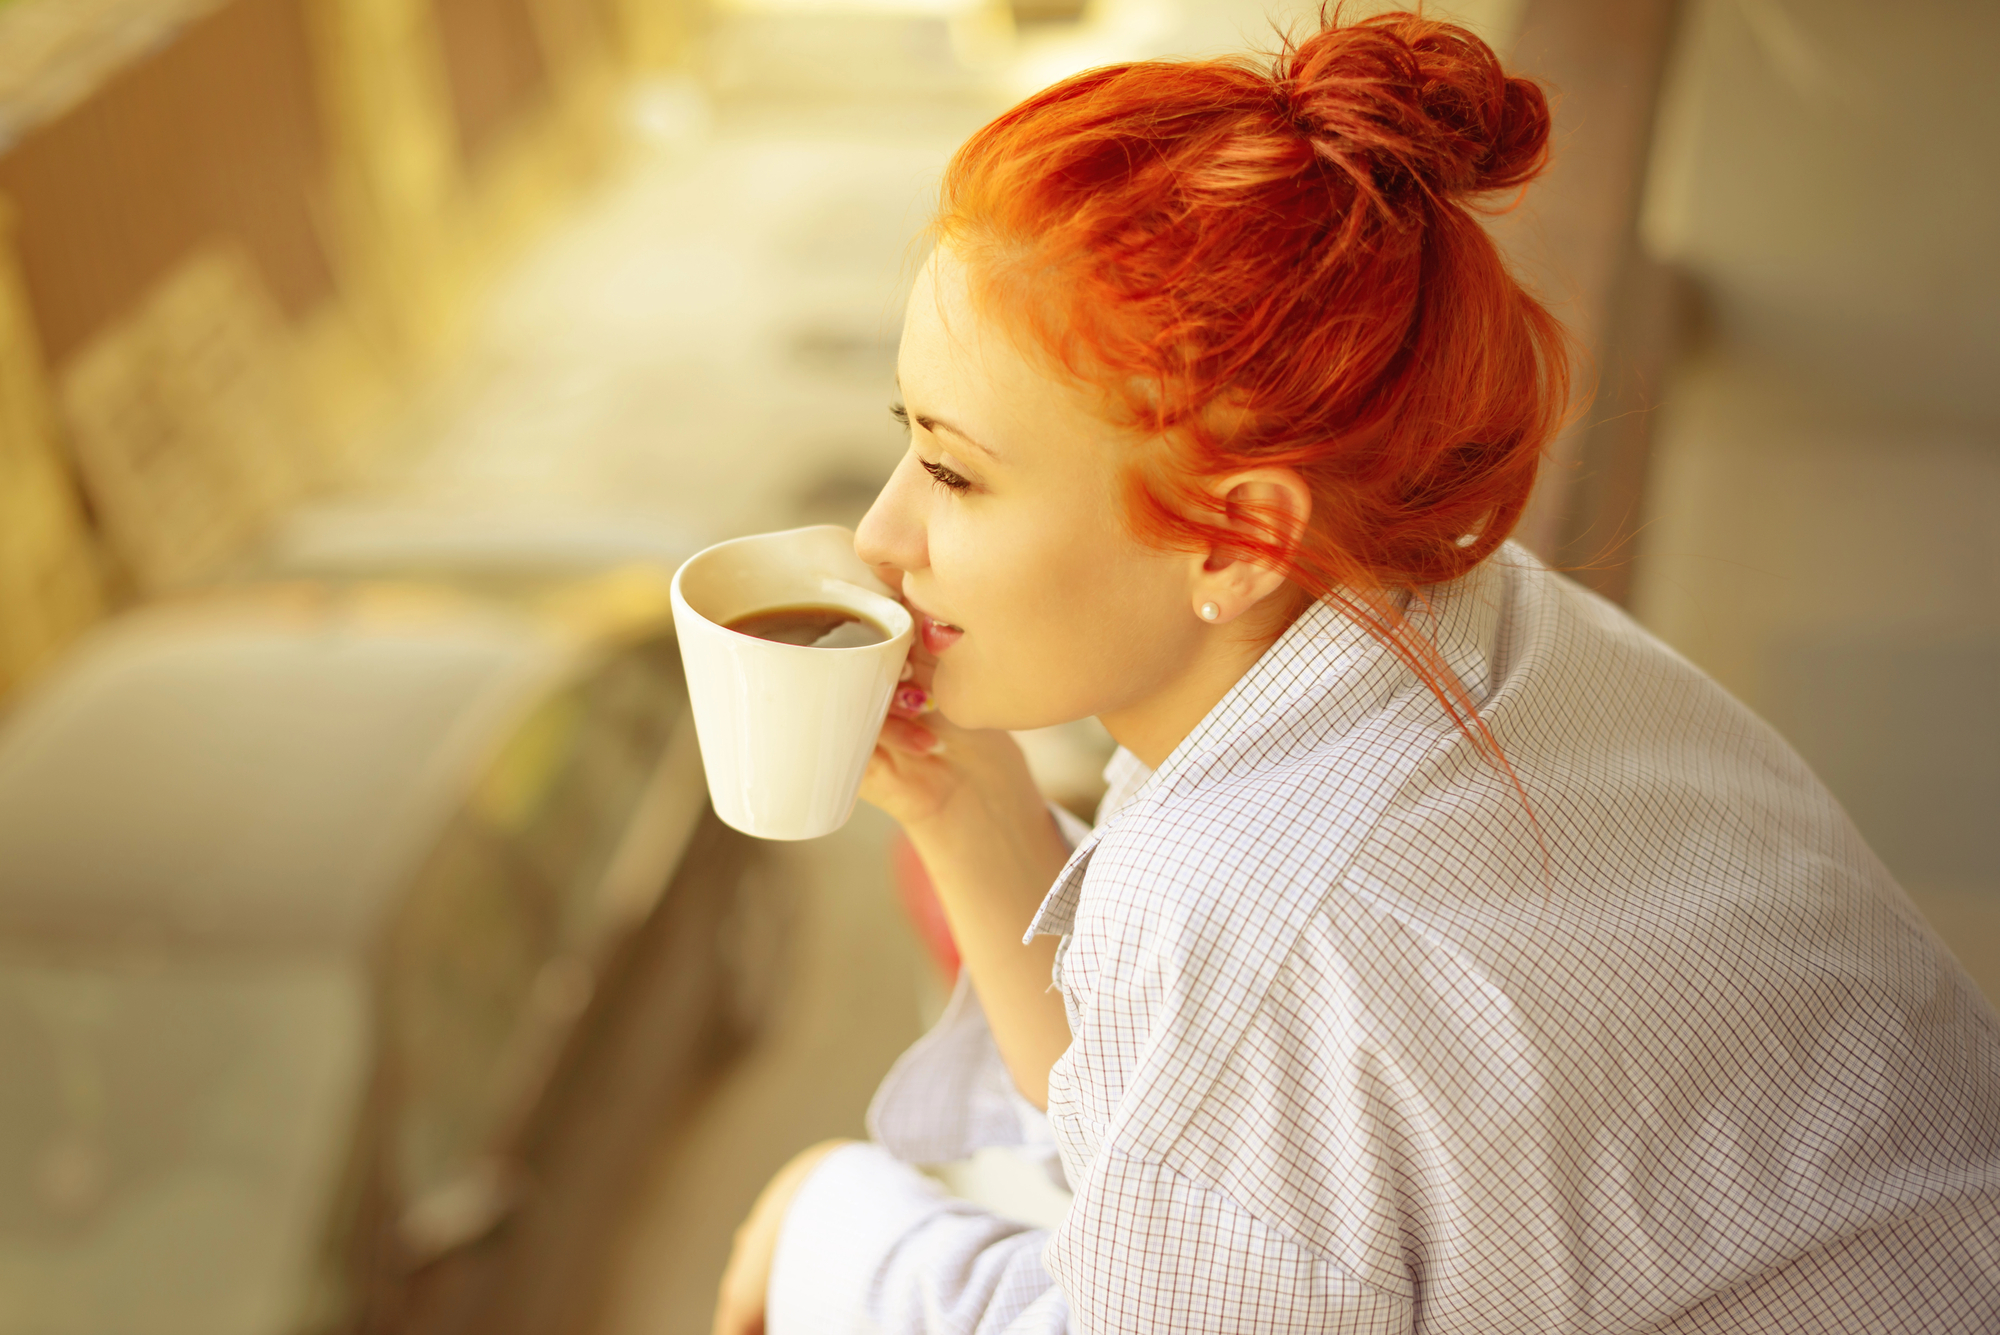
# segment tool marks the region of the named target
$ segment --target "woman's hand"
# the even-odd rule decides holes
[[[813,1146],[793,1158],[771,1179],[736,1232],[733,1250],[720,1284],[712,1329],[713,1335],[764,1335],[768,1289],[776,1244],[786,1214],[801,1185],[824,1158],[850,1141],[830,1140]]]
[[[930,691],[936,659],[919,645],[913,650],[863,779],[859,796],[887,812],[921,845],[928,831],[950,828],[955,834],[975,826],[1014,823],[1024,818],[1037,826],[1046,821],[1046,809],[1017,743],[1003,730],[970,730],[957,727],[936,711]]]
[[[1046,1106],[1048,1071],[1070,1042],[1063,1000],[1050,986],[1055,940],[1045,935],[1024,946],[1022,936],[1070,852],[1013,738],[1006,731],[959,729],[931,708],[929,691],[935,659],[918,649],[886,719],[861,787],[861,795],[899,821],[930,875],[958,950],[1005,1062],[1020,1092],[1038,1106]]]
[[[860,796],[888,813],[909,831],[947,819],[970,804],[966,801],[981,787],[1015,788],[1031,794],[1034,787],[1013,738],[1002,730],[974,731],[958,728],[936,712],[930,690],[936,659],[919,645],[913,649],[863,779]]]
[[[911,651],[863,778],[859,795],[905,826],[925,820],[946,806],[959,783],[953,764],[944,758],[951,746],[941,734],[950,727],[936,711],[929,689],[936,661],[918,643]]]

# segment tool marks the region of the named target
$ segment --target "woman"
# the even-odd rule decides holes
[[[1140,64],[1088,73],[1038,95],[979,132],[950,165],[932,256],[911,298],[899,369],[911,446],[856,541],[922,618],[916,681],[884,729],[865,793],[902,823],[938,886],[970,984],[883,1086],[870,1119],[876,1143],[816,1147],[779,1174],[742,1230],[718,1311],[720,1329],[817,1331],[1926,1332],[2000,1330],[2000,1024],[1804,766],[1769,729],[1623,616],[1506,543],[1567,396],[1561,331],[1508,274],[1467,207],[1510,197],[1540,169],[1550,128],[1543,96],[1461,28],[1396,14],[1315,33],[1264,74],[1238,63]],[[1047,1141],[1076,1197],[1062,1227],[1044,1234],[951,1199],[909,1164]],[[1005,731],[1097,716],[1121,744],[1097,828],[1065,830],[1036,795]]]

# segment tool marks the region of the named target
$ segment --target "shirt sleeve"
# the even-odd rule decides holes
[[[934,1164],[966,1158],[988,1146],[1053,1146],[1044,1115],[1020,1096],[999,1052],[977,996],[962,972],[939,1022],[900,1057],[879,1086],[868,1113],[869,1136],[904,1162]],[[1091,830],[1065,809],[1052,803],[1048,805],[1066,841],[1074,848]],[[1059,1180],[1059,1167],[1051,1172]]]
[[[1225,1193],[1160,1164],[1132,1158],[1109,1146],[1098,1157],[1089,1180],[1046,1251],[1044,1263],[1058,1281],[1078,1332],[1144,1332],[1148,1335],[1269,1335],[1306,1331],[1358,1335],[1408,1335],[1414,1328],[1414,1307],[1408,1299],[1372,1286],[1251,1214]]]
[[[1018,1096],[992,1036],[976,994],[962,974],[939,1022],[900,1057],[878,1087],[866,1117],[871,1138],[907,1163],[942,1163],[964,1158],[987,1146],[1020,1144],[1025,1140]]]
[[[800,1188],[781,1227],[767,1298],[768,1335],[923,1335],[945,1331],[996,1335],[1057,1335],[1070,1329],[1065,1297],[1040,1263],[1049,1232],[1009,1220],[947,1193],[938,1182],[910,1165],[960,1159],[985,1146],[1050,1146],[1051,1176],[1060,1180],[1045,1116],[1016,1093],[969,982],[962,976],[940,1022],[899,1060],[879,1089],[868,1116],[875,1143],[849,1145],[827,1157]],[[1051,803],[1059,829],[1072,847],[1089,834],[1088,825]]]
[[[1049,1234],[999,1217],[948,1195],[936,1182],[874,1144],[849,1144],[825,1158],[801,1186],[781,1227],[767,1300],[768,1335],[960,1335],[1063,1335],[1070,1330],[1067,1304],[1039,1260]]]
[[[1139,1331],[1152,1335],[1269,1335],[1306,1330],[1353,1335],[1409,1335],[1415,1318],[1411,1300],[1373,1288],[1247,1213],[1225,1194],[1157,1165],[1106,1152],[1087,1193],[1056,1235],[1016,1224],[948,1196],[934,1181],[873,1145],[856,1143],[829,1156],[807,1179],[786,1216],[774,1260],[767,1315],[769,1335],[1027,1335]]]

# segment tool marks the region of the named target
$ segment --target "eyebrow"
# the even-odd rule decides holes
[[[1001,461],[1002,456],[998,452],[948,421],[926,414],[909,412],[902,401],[893,406],[909,421],[913,421],[928,431],[942,431],[950,434],[979,450],[995,461]],[[898,375],[897,388],[900,397],[902,387]]]
[[[997,452],[952,424],[926,414],[911,414],[912,419],[920,424],[927,430],[935,432],[941,431],[949,433],[997,461],[1000,457]]]

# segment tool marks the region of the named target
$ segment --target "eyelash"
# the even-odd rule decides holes
[[[919,459],[920,464],[933,478],[938,484],[954,492],[962,492],[970,488],[972,484],[966,479],[944,466]]]
[[[920,466],[940,485],[953,492],[962,492],[971,488],[972,482],[941,464],[929,462],[919,457]],[[899,402],[890,406],[891,416],[907,430],[911,427],[912,420],[905,406]]]

